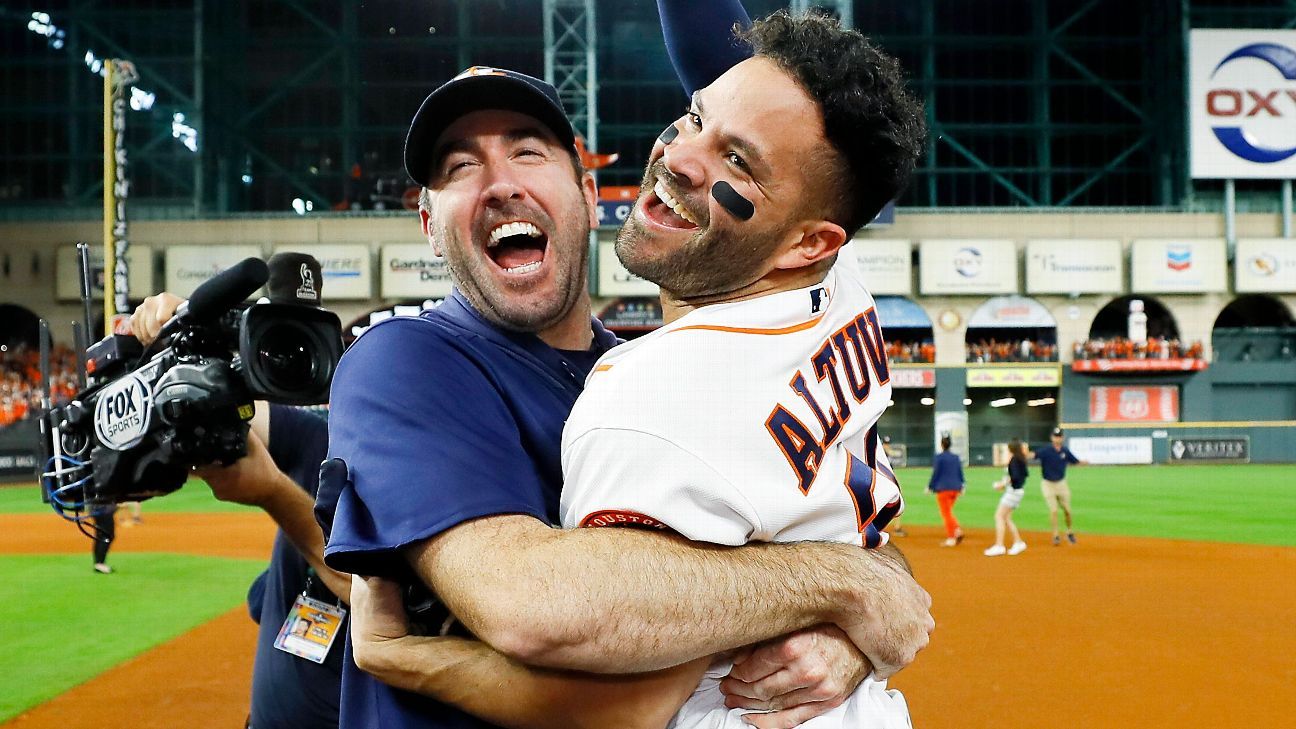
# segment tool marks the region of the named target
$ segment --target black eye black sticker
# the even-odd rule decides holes
[[[754,214],[754,206],[752,202],[740,194],[727,181],[719,181],[714,184],[711,190],[712,197],[734,217],[742,221],[749,220]]]

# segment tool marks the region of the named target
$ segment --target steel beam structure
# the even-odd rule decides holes
[[[598,93],[596,43],[595,0],[543,0],[544,78],[557,89],[564,108],[577,133],[584,137],[588,149],[598,149]]]

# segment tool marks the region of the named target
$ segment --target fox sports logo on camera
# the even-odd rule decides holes
[[[97,436],[104,445],[114,450],[126,450],[138,444],[148,431],[152,416],[153,404],[153,391],[147,380],[138,373],[133,373],[118,380],[103,391],[96,403],[94,421]]]

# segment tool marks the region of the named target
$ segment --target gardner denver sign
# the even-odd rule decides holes
[[[1190,37],[1190,89],[1191,166],[1193,178],[1281,179],[1296,178],[1296,30],[1193,30]]]

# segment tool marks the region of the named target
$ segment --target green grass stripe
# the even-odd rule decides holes
[[[1077,529],[1082,533],[1296,546],[1296,464],[1251,464],[1247,465],[1135,466],[1072,466],[1067,475],[1072,489]],[[999,496],[988,487],[1003,469],[971,468],[965,471],[969,486],[955,508],[960,521],[974,527],[993,527],[993,513]],[[245,511],[251,508],[216,501],[202,482],[192,479],[184,488],[172,494],[144,502],[144,518],[150,513],[200,513]],[[934,498],[924,492],[931,469],[917,468],[898,470],[908,505],[903,521],[915,524],[940,524]],[[1015,518],[1020,527],[1031,530],[1048,530],[1047,512],[1039,492],[1039,464],[1032,464],[1025,499]],[[40,502],[35,486],[0,487],[0,513],[47,513],[50,508]]]
[[[149,512],[166,513],[205,513],[255,511],[250,507],[217,501],[205,483],[196,479],[190,479],[182,488],[170,494],[144,501],[142,507],[145,520]],[[52,513],[52,507],[41,502],[39,488],[33,485],[19,486],[0,486],[0,514]]]
[[[0,555],[0,630],[5,648],[0,651],[0,675],[10,679],[0,682],[0,722],[66,691],[116,665],[224,613],[244,602],[249,582],[265,567],[264,561],[147,553],[110,554],[109,561],[118,572],[107,576],[92,572],[88,546],[85,555]]]
[[[1138,466],[1072,466],[1068,471],[1076,529],[1079,533],[1167,538],[1287,546],[1296,546],[1296,464],[1252,464],[1248,465]],[[1003,473],[1003,469],[965,468],[966,490],[955,505],[955,515],[965,526],[993,528],[993,515],[999,496],[989,485]],[[907,506],[902,522],[906,524],[941,524],[934,496],[925,492],[931,469],[914,468],[898,470]],[[1014,517],[1020,529],[1049,530],[1048,512],[1039,490],[1040,476],[1038,464],[1031,464],[1025,499]]]

